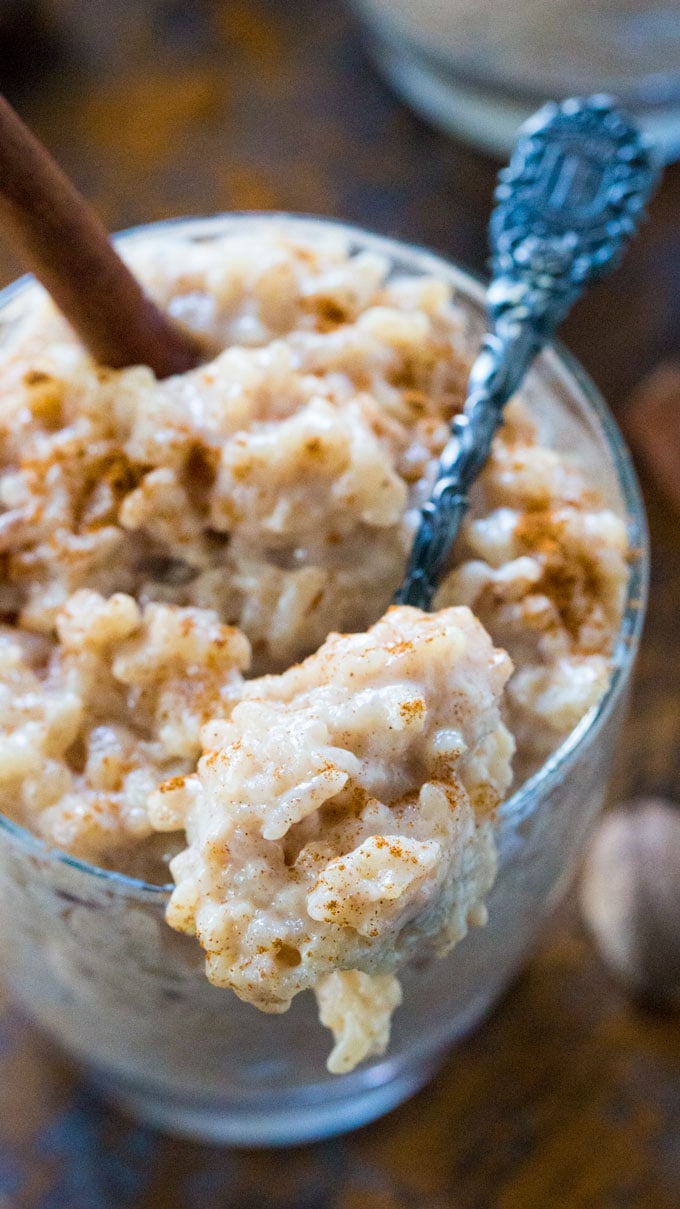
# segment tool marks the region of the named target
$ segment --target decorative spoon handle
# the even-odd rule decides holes
[[[547,104],[522,128],[508,168],[501,172],[490,227],[493,277],[486,296],[490,330],[471,371],[465,408],[452,423],[452,436],[443,451],[431,495],[422,509],[406,573],[394,602],[429,609],[468,505],[468,493],[486,460],[506,402],[518,388],[536,355],[548,341],[588,283],[615,266],[638,224],[659,175],[646,140],[608,97],[597,96]]]

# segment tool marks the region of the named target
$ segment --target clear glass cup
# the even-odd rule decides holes
[[[398,92],[430,121],[495,153],[507,154],[519,125],[546,99],[605,92],[613,94],[661,145],[667,161],[680,157],[680,6],[667,0],[351,0],[366,24],[373,59]]]
[[[3,980],[33,1019],[85,1065],[104,1095],[147,1122],[178,1134],[234,1144],[291,1144],[348,1130],[382,1114],[428,1081],[451,1045],[483,1017],[513,977],[568,884],[603,799],[643,619],[648,559],[644,511],[632,466],[616,425],[592,384],[565,352],[547,351],[530,374],[524,391],[540,424],[561,446],[579,454],[612,506],[627,518],[632,547],[640,553],[632,564],[626,609],[615,650],[609,691],[540,770],[503,805],[499,822],[499,874],[488,899],[489,924],[475,929],[444,959],[415,964],[403,973],[404,1004],[395,1014],[389,1052],[342,1077],[325,1073],[330,1034],[319,1025],[312,995],[300,995],[284,1015],[264,1015],[206,980],[200,946],[163,922],[169,889],[96,868],[55,850],[0,815],[0,957]],[[351,245],[385,254],[400,273],[434,274],[449,282],[465,310],[471,352],[484,326],[483,286],[460,269],[425,251],[345,226]],[[272,221],[272,216],[228,215],[157,224],[124,234],[125,240],[177,238],[208,241],[230,229]],[[26,278],[0,293],[0,348],[12,324],[32,305],[34,285]],[[274,221],[328,227],[322,220],[276,216]]]

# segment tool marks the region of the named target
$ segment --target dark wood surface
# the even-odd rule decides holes
[[[343,1209],[672,1209],[680,1203],[680,1030],[678,1018],[643,1014],[611,983],[582,930],[572,893],[525,972],[486,1024],[451,1056],[448,1066],[429,1088],[385,1119],[344,1139],[274,1154],[220,1150],[172,1141],[127,1121],[101,1105],[53,1049],[5,1003],[0,1003],[0,1209]],[[331,0],[253,0],[249,3],[176,0],[50,0],[34,24],[26,0],[14,21],[0,19],[0,85],[113,229],[171,215],[239,208],[274,208],[332,214],[439,249],[477,270],[485,265],[485,229],[496,165],[432,131],[396,101],[365,59],[355,25],[342,5]],[[584,299],[563,334],[620,414],[628,391],[662,358],[680,352],[680,169],[669,169],[647,226],[616,276]],[[680,793],[680,541],[678,516],[649,480],[644,482],[655,548],[651,608],[630,717],[612,792],[615,796],[649,790]],[[11,249],[0,242],[0,283],[18,272]]]

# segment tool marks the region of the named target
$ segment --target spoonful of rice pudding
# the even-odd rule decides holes
[[[315,654],[286,672],[246,682],[228,721],[211,722],[203,729],[203,753],[197,775],[161,786],[148,803],[152,823],[158,830],[185,830],[188,846],[170,865],[176,884],[166,918],[173,927],[196,935],[206,952],[208,978],[267,1012],[283,1012],[300,990],[315,989],[322,1020],[336,1036],[328,1068],[336,1073],[352,1069],[362,1058],[386,1048],[391,1014],[402,998],[395,973],[412,955],[443,954],[485,915],[483,900],[496,875],[493,815],[510,783],[513,740],[500,715],[500,699],[513,665],[467,608],[449,608],[432,615],[405,606],[393,609],[366,633],[331,636]]]

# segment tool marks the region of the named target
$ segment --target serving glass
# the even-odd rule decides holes
[[[539,936],[546,917],[565,892],[603,800],[643,620],[648,570],[648,546],[643,506],[630,458],[614,421],[592,383],[564,350],[549,350],[540,356],[522,391],[546,439],[577,456],[606,499],[627,521],[632,558],[625,611],[614,647],[612,675],[606,694],[538,771],[504,802],[498,820],[499,875],[488,897],[489,923],[475,929],[443,959],[414,963],[401,974],[405,1001],[395,1014],[389,1052],[340,1077],[324,1070],[331,1037],[319,1023],[312,994],[299,995],[285,1015],[264,1015],[206,980],[199,944],[172,931],[163,920],[170,889],[94,867],[47,846],[12,821],[0,815],[0,957],[3,980],[34,1021],[84,1064],[103,1095],[150,1124],[184,1136],[240,1145],[292,1144],[346,1131],[381,1115],[421,1087],[433,1075],[451,1045],[482,1019],[508,985]],[[119,239],[212,241],[228,232],[273,222],[297,230],[341,230],[354,250],[369,250],[386,256],[397,274],[432,274],[448,282],[464,314],[471,355],[484,327],[484,288],[476,279],[432,253],[325,220],[275,215],[220,215],[155,224],[124,233]],[[26,277],[0,293],[0,345],[33,304],[36,285]]]
[[[605,92],[613,94],[657,143],[668,161],[680,157],[680,7],[665,0],[351,0],[365,24],[369,49],[378,67],[407,102],[437,125],[501,156],[511,148],[518,127],[546,100]]]

